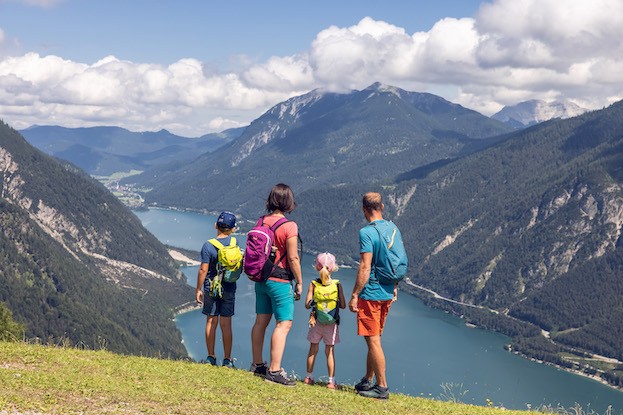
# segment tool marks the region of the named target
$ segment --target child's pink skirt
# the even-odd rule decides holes
[[[319,343],[322,339],[326,345],[334,345],[340,343],[339,331],[337,323],[323,324],[317,323],[314,327],[310,327],[307,338],[310,343]]]

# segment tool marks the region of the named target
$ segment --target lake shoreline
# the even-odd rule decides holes
[[[590,379],[610,388],[623,393],[623,387],[619,387],[615,385],[609,383],[598,375],[592,375],[578,370],[572,369],[559,365],[549,362],[537,359],[511,349],[509,352],[528,360],[541,364],[548,366],[555,367],[555,368],[572,374],[581,376]]]
[[[611,384],[600,376],[587,373],[581,370],[570,368],[547,361],[535,358],[531,356],[512,349],[512,345],[508,344],[508,351],[525,359],[548,366],[554,367],[558,369],[596,381],[612,389],[623,393],[623,387]],[[425,292],[438,300],[449,302],[460,306],[476,308],[488,311],[495,314],[499,313],[495,310],[489,309],[485,307],[475,305],[461,302],[444,297],[431,290],[411,282],[407,278],[403,283],[410,287]],[[465,321],[465,326],[472,328],[478,328],[484,330],[492,331],[492,330],[479,326],[471,322]],[[404,291],[418,298],[419,296],[407,290]],[[452,313],[464,320],[464,316]],[[615,361],[619,364],[623,364],[623,362]],[[434,308],[431,304],[426,306]],[[597,355],[591,353],[593,357]]]

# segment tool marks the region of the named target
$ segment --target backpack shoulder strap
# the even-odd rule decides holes
[[[219,241],[215,238],[208,240],[213,246],[219,250],[224,248],[224,245]]]
[[[230,242],[229,247],[233,247],[237,246],[236,242],[237,242],[235,237],[231,236],[233,237],[230,237]]]
[[[390,241],[387,245],[390,250],[394,242],[396,233],[397,233],[397,226],[391,221],[386,221],[387,225],[386,229],[393,229],[391,235]],[[383,237],[383,233],[380,228],[374,221],[367,226],[372,226],[377,232],[382,241],[384,239]]]
[[[276,232],[277,228],[278,228],[283,224],[290,221],[287,218],[283,217],[277,221],[271,226],[271,230],[274,232]]]
[[[381,231],[375,222],[373,222],[367,225],[370,226],[374,229],[375,229],[377,233],[379,236],[380,242],[383,243],[383,236]]]

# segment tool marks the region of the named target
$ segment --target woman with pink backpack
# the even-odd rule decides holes
[[[287,377],[287,374],[281,365],[286,339],[291,327],[294,314],[294,301],[299,300],[302,292],[302,274],[298,248],[299,244],[298,227],[296,223],[285,218],[285,214],[292,212],[296,206],[293,192],[288,185],[281,183],[274,186],[269,195],[266,204],[267,214],[260,218],[253,230],[249,232],[245,254],[245,273],[255,282],[256,304],[256,318],[252,331],[252,346],[253,362],[250,370],[267,381],[288,386],[296,386],[296,381]],[[277,323],[271,336],[270,361],[268,365],[264,362],[262,353],[266,330],[274,314]],[[295,281],[294,288],[291,281]]]

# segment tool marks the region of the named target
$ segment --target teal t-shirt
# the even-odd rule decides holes
[[[376,253],[381,242],[378,233],[372,226],[368,225],[359,230],[360,253],[373,253],[371,268],[370,277],[367,283],[364,287],[359,295],[359,297],[366,300],[381,301],[392,300],[394,295],[394,283],[384,284],[379,283],[378,279],[374,272],[376,260],[377,262]],[[386,223],[387,221],[383,220],[373,221],[379,223]]]

